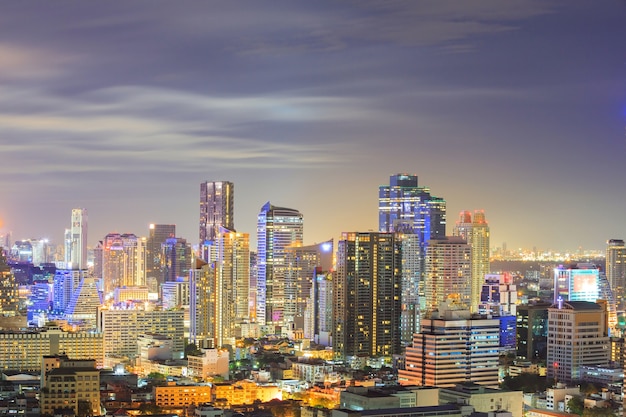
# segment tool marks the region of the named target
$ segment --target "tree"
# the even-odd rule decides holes
[[[591,408],[585,408],[582,414],[583,417],[616,417],[616,414],[612,409],[603,407],[595,407]]]
[[[584,410],[584,401],[582,397],[576,396],[575,396],[567,402],[567,408],[569,412],[575,414],[582,415]]]
[[[162,412],[162,409],[154,403],[152,402],[143,402],[139,407],[140,414],[144,415],[159,414]]]
[[[546,377],[543,377],[535,374],[523,373],[515,377],[505,377],[502,383],[502,388],[516,391],[521,390],[527,393],[534,392],[540,392],[545,391],[549,384]]]

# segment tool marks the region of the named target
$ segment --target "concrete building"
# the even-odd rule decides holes
[[[217,376],[227,379],[229,378],[229,352],[224,349],[201,349],[203,354],[198,356],[194,355],[188,355],[188,369],[189,377],[199,378],[205,380]]]
[[[498,387],[498,370],[500,327],[500,319],[487,316],[472,315],[469,310],[448,303],[441,305],[439,311],[433,312],[431,318],[422,319],[421,332],[414,335],[413,345],[405,350],[405,369],[398,370],[398,379],[401,384],[408,385],[451,387],[470,381],[480,385]],[[473,347],[468,351],[467,346]]]
[[[40,371],[42,364],[42,356],[65,354],[76,359],[94,359],[97,367],[103,366],[103,333],[91,332],[66,332],[55,326],[24,331],[0,331],[0,369],[7,370],[30,371]]]
[[[98,331],[102,333],[104,352],[105,356],[122,356],[127,357],[132,361],[139,356],[137,341],[138,335],[151,333],[163,335],[173,341],[174,358],[182,358],[184,347],[184,312],[180,310],[144,310],[139,305],[128,309],[117,307],[103,307],[98,310]]]
[[[565,302],[561,300],[548,309],[548,348],[547,352],[548,378],[567,383],[579,380],[581,376],[581,366],[607,366],[610,359],[610,341],[608,334],[606,303],[594,303],[583,301],[573,301]]]
[[[333,409],[331,413],[331,417],[440,417],[461,417],[463,414],[460,407],[454,405],[446,404],[445,405],[441,405],[426,407],[396,408],[390,408],[366,410],[357,410]]]

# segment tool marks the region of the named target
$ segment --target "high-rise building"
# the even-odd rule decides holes
[[[560,300],[548,309],[547,378],[566,383],[582,379],[581,366],[607,366],[610,358],[610,341],[608,334],[606,307],[599,303],[583,301],[566,301]]]
[[[70,254],[69,261],[72,265],[67,267],[70,269],[87,269],[87,227],[88,223],[87,210],[83,208],[72,209],[71,219],[70,238]]]
[[[329,271],[332,269],[333,255],[333,240],[329,240],[318,244],[304,246],[300,245],[289,246],[285,250],[286,267],[285,287],[285,318],[286,322],[294,323],[296,328],[303,328],[304,312],[312,300],[310,299],[313,280],[315,277],[316,270]]]
[[[149,235],[146,242],[146,264],[145,268],[146,272],[146,277],[156,278],[159,284],[163,284],[163,275],[161,269],[163,263],[162,254],[162,245],[168,238],[172,238],[176,236],[176,225],[172,224],[149,224]]]
[[[438,308],[440,304],[451,298],[469,308],[471,296],[471,248],[462,237],[454,236],[449,236],[444,239],[432,240],[428,242],[425,259],[424,298],[425,302],[423,308],[426,312],[430,312]]]
[[[432,196],[428,187],[418,186],[418,176],[409,174],[398,174],[390,176],[390,185],[380,185],[379,190],[379,232],[399,232],[416,234],[420,236],[420,242],[424,244],[431,239],[436,239],[445,236],[446,216],[446,205],[443,199]]]
[[[559,299],[566,301],[584,301],[595,302],[600,296],[600,270],[596,265],[587,263],[579,263],[575,265],[560,265],[554,269],[554,297],[553,302],[557,303]]]
[[[162,245],[162,264],[161,268],[163,276],[163,282],[176,282],[178,277],[186,277],[191,269],[192,259],[192,253],[191,246],[184,238],[172,237],[167,239]]]
[[[287,247],[302,244],[303,240],[303,215],[295,209],[273,206],[268,202],[262,207],[258,216],[257,231],[257,268],[258,272],[257,281],[257,322],[262,325],[272,323],[276,324],[283,323],[284,319],[286,275],[287,265],[285,252]]]
[[[480,297],[479,312],[483,314],[491,314],[500,316],[505,315],[516,316],[517,300],[517,291],[516,286],[513,282],[513,277],[509,272],[502,274],[486,274],[484,280]]]
[[[403,344],[410,344],[413,334],[419,330],[420,305],[423,305],[424,283],[424,262],[426,245],[429,240],[443,238],[446,234],[446,201],[440,198],[432,196],[428,187],[418,186],[418,176],[407,174],[398,174],[390,176],[389,185],[383,185],[379,187],[379,232],[394,232],[402,234],[402,253],[403,257],[402,288],[401,340]]]
[[[611,239],[607,242],[606,255],[606,275],[611,288],[616,296],[617,308],[619,310],[625,307],[626,275],[626,247],[623,239]]]
[[[250,265],[249,234],[239,233],[220,227],[216,240],[217,246],[217,258],[215,263],[216,281],[216,336],[217,348],[228,344],[233,345],[236,336],[235,331],[237,324],[249,319],[249,302],[248,298],[249,290]]]
[[[137,257],[142,255],[138,251],[138,239],[136,235],[132,234],[128,234],[110,233],[104,237],[102,255],[103,259],[102,266],[102,270],[103,290],[106,298],[113,294],[115,288],[119,287],[140,285],[142,284],[138,278],[138,265],[142,264]]]
[[[230,230],[235,230],[234,225],[234,183],[226,181],[208,181],[200,184],[200,221],[199,236],[201,246],[205,241],[214,242],[219,234],[219,227],[223,227]]]
[[[335,301],[334,309],[335,315],[333,346],[336,356],[344,360],[357,356],[388,357],[400,353],[400,329],[401,263],[402,259],[400,245],[393,233],[362,232],[344,233],[338,245],[337,260],[337,271],[334,289]]]
[[[190,304],[189,308],[190,314],[190,342],[201,348],[212,348],[216,346],[215,312],[216,312],[216,274],[213,265],[209,264],[198,258],[194,259],[194,266],[190,271],[189,276]]]
[[[531,304],[524,304],[517,306],[517,322],[516,326],[517,332],[517,358],[535,362],[545,362],[547,355],[548,321],[548,308],[552,305],[549,303],[539,302]]]
[[[333,286],[333,277],[334,273],[330,271],[324,271],[321,267],[316,268],[314,279],[313,279],[309,301],[305,309],[304,330],[304,337],[310,340],[314,340],[317,344],[325,346],[331,346],[333,330],[334,311],[333,306],[334,297]]]
[[[4,249],[0,248],[0,315],[5,316],[13,316],[17,315],[19,306],[18,291],[18,285],[5,256]]]
[[[460,217],[455,226],[454,235],[462,237],[471,248],[471,286],[470,307],[472,312],[477,312],[480,301],[480,296],[485,277],[490,271],[489,253],[490,231],[483,211],[476,210],[473,215],[468,211],[461,212]]]
[[[399,371],[398,379],[402,385],[433,386],[446,388],[470,382],[491,387],[498,387],[500,319],[485,315],[472,315],[469,310],[455,308],[449,300],[440,306],[438,311],[433,313],[431,318],[423,318],[420,328],[421,332],[414,335],[413,345],[406,348],[405,369]]]

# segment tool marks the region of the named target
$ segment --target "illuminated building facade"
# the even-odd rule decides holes
[[[200,184],[200,211],[199,236],[201,246],[205,241],[215,242],[219,232],[219,228],[223,227],[230,230],[234,230],[234,183],[227,181],[208,181]]]
[[[390,175],[389,185],[379,185],[379,232],[394,232],[402,234],[402,254],[403,258],[402,279],[402,288],[401,339],[403,344],[410,344],[413,334],[419,330],[420,311],[423,310],[424,281],[424,270],[425,250],[428,240],[446,237],[446,201],[432,195],[428,187],[418,186],[418,175],[404,174]]]
[[[215,264],[216,280],[216,308],[215,312],[217,347],[221,347],[225,344],[234,344],[235,330],[238,324],[249,319],[249,302],[248,298],[249,290],[250,263],[249,234],[245,233],[239,233],[220,227],[216,238],[217,250],[217,256]]]
[[[18,285],[5,256],[4,249],[0,248],[0,315],[5,316],[13,316],[17,315],[19,306],[18,291]]]
[[[606,307],[600,303],[596,303],[584,301],[565,301],[561,300],[548,308],[547,378],[566,383],[581,380],[581,366],[603,366],[608,365],[610,357],[610,340],[608,336],[607,316]]]
[[[184,349],[184,310],[143,310],[137,306],[133,308],[98,308],[97,325],[98,331],[102,333],[104,352],[106,356],[125,356],[132,360],[136,359],[138,355],[137,339],[139,335],[151,333],[163,335],[172,340],[175,358],[180,358]]]
[[[172,224],[149,224],[149,234],[146,243],[146,263],[145,267],[146,273],[146,277],[150,277],[156,279],[159,285],[163,283],[163,275],[161,269],[163,262],[162,244],[169,238],[172,238],[176,236],[176,225]]]
[[[94,360],[70,360],[61,360],[60,366],[48,371],[43,379],[43,385],[40,396],[41,415],[54,415],[57,409],[72,409],[78,416],[82,401],[88,405],[88,416],[101,416],[100,399],[100,371],[96,369]]]
[[[103,290],[106,296],[112,295],[115,289],[119,287],[141,285],[143,284],[138,279],[140,268],[142,263],[138,262],[138,256],[142,255],[138,251],[138,239],[136,235],[132,234],[128,234],[110,233],[104,237],[102,248],[102,268]]]
[[[163,278],[162,282],[176,282],[178,277],[186,277],[191,268],[192,260],[192,252],[191,247],[184,238],[173,237],[167,239],[162,245],[162,270]]]
[[[455,226],[453,235],[462,237],[471,248],[471,285],[470,308],[472,312],[477,312],[482,288],[486,276],[490,271],[490,264],[489,260],[490,250],[490,230],[483,211],[476,210],[473,215],[468,211],[461,212],[460,217]]]
[[[580,263],[573,266],[560,266],[554,269],[554,297],[553,302],[557,303],[559,299],[566,301],[584,301],[595,302],[600,296],[600,270],[596,265],[585,263]]]
[[[487,274],[484,278],[480,298],[479,312],[482,314],[507,315],[516,315],[517,303],[517,291],[516,286],[513,282],[513,276],[509,273],[503,274]]]
[[[425,310],[428,313],[438,308],[440,304],[451,298],[469,308],[471,296],[471,249],[464,239],[458,236],[449,236],[443,239],[429,241],[426,249],[424,286]]]
[[[189,308],[190,312],[190,342],[201,348],[212,348],[216,346],[216,339],[217,335],[215,326],[216,304],[216,274],[213,266],[196,257],[194,267],[189,274],[190,278],[189,282],[190,292],[190,304]]]
[[[401,266],[402,258],[400,245],[394,233],[360,232],[344,233],[338,245],[336,278],[333,290],[336,301],[334,307],[335,318],[333,347],[338,358],[344,359],[357,356],[388,357],[400,353],[400,326]]]
[[[257,322],[262,325],[272,323],[283,323],[284,319],[286,296],[285,292],[287,267],[286,256],[286,249],[291,246],[301,245],[303,241],[303,215],[295,209],[273,206],[268,202],[262,207],[258,216],[257,231],[257,286],[258,290],[257,297]]]
[[[455,308],[449,303],[441,305],[438,311],[433,313],[431,317],[422,319],[421,332],[414,335],[412,346],[405,348],[405,370],[399,370],[398,379],[402,385],[432,386],[447,388],[468,382],[491,387],[498,387],[498,368],[500,349],[500,319],[487,316],[472,315],[469,310]]]
[[[626,290],[626,247],[624,241],[620,239],[612,239],[607,242],[606,255],[606,276],[609,282],[611,288],[616,296],[617,308],[619,311],[625,308],[625,297],[624,293]]]
[[[311,302],[311,291],[314,277],[318,268],[324,271],[330,271],[332,268],[333,246],[333,241],[329,240],[318,244],[305,246],[296,245],[285,248],[286,267],[285,288],[285,318],[286,322],[294,323],[296,328],[303,328],[303,321],[306,308]]]
[[[316,270],[311,289],[310,300],[305,309],[304,332],[304,337],[310,340],[314,340],[318,344],[324,346],[331,346],[334,313],[333,306],[334,299],[333,284],[333,278],[334,272],[324,271],[319,266]]]
[[[517,306],[516,320],[517,338],[517,350],[516,354],[518,358],[536,362],[545,362],[547,355],[548,323],[548,309],[552,304],[540,302],[533,304],[524,304]]]

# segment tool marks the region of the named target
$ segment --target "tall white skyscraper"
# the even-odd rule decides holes
[[[87,229],[88,223],[87,210],[83,208],[72,209],[70,235],[70,246],[69,244],[70,254],[69,261],[71,264],[70,268],[82,270],[87,268]]]

